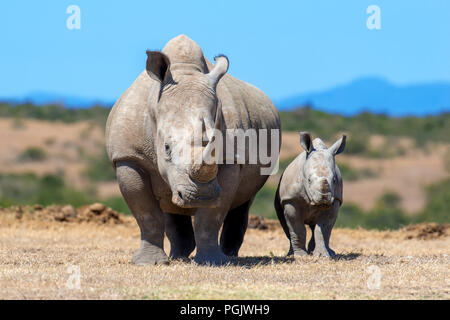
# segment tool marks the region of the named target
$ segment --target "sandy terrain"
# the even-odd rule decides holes
[[[289,243],[277,224],[270,224],[267,230],[249,229],[240,254],[230,265],[222,267],[199,266],[192,263],[174,261],[168,266],[152,266],[138,267],[130,264],[129,259],[139,244],[139,231],[132,217],[120,217],[120,223],[44,221],[24,212],[19,220],[16,213],[4,210],[0,214],[0,299],[366,299],[450,299],[450,248],[449,227],[423,226],[392,232],[338,229],[332,235],[331,245],[339,255],[337,260],[308,257],[296,260],[284,258]]]
[[[47,173],[64,173],[67,180],[73,185],[79,187],[84,185],[83,177],[81,173],[85,166],[86,157],[99,154],[104,150],[104,134],[102,128],[85,121],[71,124],[59,122],[54,122],[34,120],[29,119],[25,120],[19,120],[0,118],[0,145],[3,149],[9,151],[0,153],[0,172],[13,173],[33,172],[40,175]],[[46,151],[47,157],[44,161],[28,162],[24,162],[18,161],[19,155],[29,147],[38,147]]]

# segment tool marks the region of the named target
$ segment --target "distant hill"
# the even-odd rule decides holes
[[[437,115],[441,113],[450,111],[450,82],[433,83],[398,86],[380,78],[371,77],[358,79],[352,82],[326,90],[301,94],[275,101],[278,110],[288,111],[307,105],[325,112],[351,116],[365,111],[378,114],[385,114],[391,116],[416,116]],[[23,104],[28,103],[41,106],[53,104],[60,105],[69,108],[87,108],[97,105],[111,107],[115,101],[109,101],[98,99],[58,94],[46,92],[34,92],[23,97],[14,98],[8,97],[0,97],[0,101],[13,104]]]
[[[437,83],[397,86],[381,78],[361,78],[350,83],[322,91],[296,95],[276,102],[276,105],[279,110],[291,110],[304,105],[310,105],[320,110],[333,113],[337,113],[345,115],[354,115],[364,111],[368,111],[374,113],[381,113],[394,116],[416,115],[414,116],[435,115],[443,112],[450,111],[450,83]]]
[[[41,106],[46,105],[61,105],[67,108],[89,108],[96,105],[112,106],[115,101],[108,101],[100,99],[87,98],[83,97],[66,95],[48,92],[42,92],[33,92],[23,97],[4,98],[0,97],[0,101],[6,102],[14,104],[22,104],[29,103],[35,105]]]

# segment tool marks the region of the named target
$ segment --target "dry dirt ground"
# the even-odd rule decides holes
[[[35,212],[31,209],[3,209],[0,213],[0,299],[450,299],[450,226],[428,225],[419,225],[393,232],[339,229],[333,232],[331,245],[338,254],[337,260],[309,257],[294,260],[284,257],[288,248],[287,240],[276,222],[252,219],[251,224],[254,228],[248,230],[239,258],[233,260],[230,265],[221,267],[201,266],[189,262],[174,261],[168,266],[135,266],[128,263],[139,242],[139,233],[137,225],[131,217],[119,216],[105,207],[84,207],[74,212],[72,208],[36,208]]]

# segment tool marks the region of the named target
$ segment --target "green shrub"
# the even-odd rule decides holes
[[[428,221],[426,222],[450,223],[450,178],[440,182],[432,185],[427,188],[427,203],[425,207],[422,211],[418,216],[416,220],[419,222]]]
[[[112,208],[113,210],[129,215],[131,214],[131,212],[123,197],[121,196],[115,196],[113,197],[108,198],[105,200],[101,202],[105,204],[105,205]]]
[[[376,203],[375,208],[366,212],[353,204],[344,204],[341,208],[335,225],[339,227],[354,228],[361,227],[367,229],[377,229],[381,230],[388,229],[397,229],[413,222],[413,218],[405,214],[399,207],[401,198],[396,193],[388,192],[381,196]]]
[[[345,163],[339,163],[338,166],[344,181],[354,181],[362,179],[377,177],[378,176],[378,172],[374,171],[373,169],[369,168],[356,169]]]
[[[93,157],[88,160],[88,166],[84,173],[91,181],[98,182],[111,181],[115,181],[116,177],[115,172],[106,152],[105,150],[101,155],[97,157]]]
[[[262,216],[268,218],[275,219],[277,218],[276,213],[274,207],[274,202],[276,190],[278,188],[265,184],[259,191],[255,197],[254,201],[250,209],[250,213],[256,215]]]
[[[19,155],[18,160],[22,162],[36,162],[45,160],[47,157],[46,151],[39,147],[30,147],[26,149]]]
[[[4,206],[19,205],[29,205],[40,204],[44,205],[59,204],[71,204],[74,206],[80,206],[94,201],[95,194],[94,190],[90,190],[82,191],[71,188],[65,185],[64,180],[61,176],[49,174],[39,177],[34,174],[0,174],[0,205]]]

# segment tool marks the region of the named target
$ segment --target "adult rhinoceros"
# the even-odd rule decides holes
[[[141,246],[131,259],[134,264],[167,264],[169,260],[163,249],[163,240],[165,231],[171,245],[170,258],[187,258],[197,245],[197,251],[194,260],[199,263],[221,264],[227,261],[229,256],[236,256],[242,243],[248,220],[248,212],[255,195],[269,176],[261,174],[262,163],[252,164],[233,162],[190,162],[174,161],[173,154],[182,147],[200,139],[201,143],[194,144],[192,154],[205,152],[211,143],[205,132],[215,129],[225,133],[230,129],[255,129],[280,130],[279,115],[269,98],[258,89],[227,74],[228,58],[224,56],[216,56],[214,66],[205,58],[199,46],[186,36],[181,35],[168,42],[162,51],[147,51],[146,68],[118,100],[109,114],[106,129],[106,144],[109,157],[115,168],[120,190],[138,223],[141,233]],[[277,140],[274,152],[278,155],[280,145]],[[198,123],[202,125],[200,131],[194,130]],[[218,234],[223,224],[219,245]],[[194,227],[191,221],[194,215]]]

